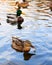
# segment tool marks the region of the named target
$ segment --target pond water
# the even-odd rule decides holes
[[[44,11],[48,13],[41,12],[37,12],[37,9],[42,10],[44,9],[40,7],[38,7],[34,4],[37,2],[33,1],[29,3],[33,6],[30,6],[26,9],[22,9],[22,11],[26,13],[26,15],[22,15],[24,18],[24,23],[22,25],[23,29],[19,30],[17,29],[17,25],[15,25],[13,26],[7,23],[6,22],[6,17],[8,12],[8,8],[11,9],[9,5],[8,7],[6,3],[2,4],[0,4],[0,24],[1,22],[0,29],[0,65],[52,65],[52,15],[48,15],[51,14],[52,14],[52,12],[49,11],[51,10],[46,10]],[[33,46],[34,45],[36,49],[36,52],[33,52],[33,50],[27,54],[19,52],[17,52],[13,49],[12,48],[11,46],[12,42],[12,36],[16,36],[23,40],[30,40]]]

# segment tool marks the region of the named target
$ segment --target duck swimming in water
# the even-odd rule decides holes
[[[12,48],[16,50],[16,51],[23,52],[29,52],[31,48],[34,48],[35,50],[35,48],[31,43],[29,40],[23,41],[15,37],[12,37]]]

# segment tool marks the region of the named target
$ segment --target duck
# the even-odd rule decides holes
[[[16,37],[12,37],[12,45],[11,45],[13,49],[17,50],[15,51],[24,52],[29,52],[31,48],[32,48],[36,49],[35,48],[31,43],[29,40],[22,41],[24,40],[19,39]]]
[[[28,2],[22,2],[24,3],[20,3],[17,5],[23,8],[27,8],[29,6]]]
[[[19,3],[18,0],[15,5],[16,6],[22,7],[23,8],[27,8],[29,5],[29,3],[24,1],[24,2]],[[16,7],[15,9],[17,9]]]

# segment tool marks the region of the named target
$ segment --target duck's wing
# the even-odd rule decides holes
[[[16,39],[18,40],[22,43],[24,42],[20,39]]]
[[[24,47],[23,41],[19,39],[17,39],[15,43],[17,46],[21,46]]]

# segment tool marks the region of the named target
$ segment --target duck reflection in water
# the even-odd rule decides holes
[[[35,54],[33,54],[25,52],[23,55],[24,56],[24,60],[30,60],[30,59],[33,55],[37,55]]]

